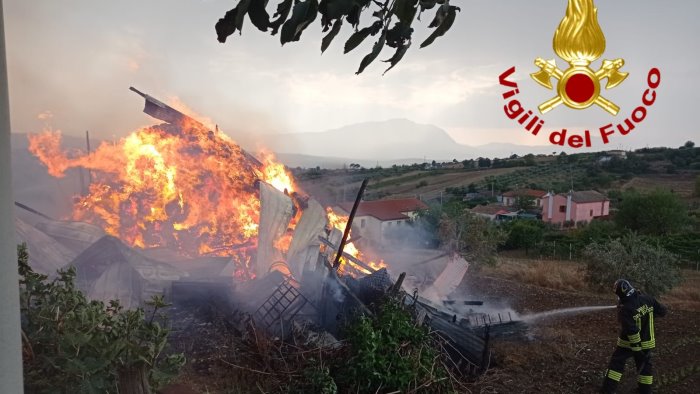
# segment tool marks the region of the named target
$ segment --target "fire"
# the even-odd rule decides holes
[[[354,244],[351,242],[344,245],[344,252],[364,262],[373,269],[378,270],[387,266],[382,259],[378,262],[367,262],[363,260],[364,256]],[[329,206],[326,210],[329,226],[340,230],[342,233],[347,225],[349,217],[335,213]],[[368,274],[371,272],[355,264],[351,261],[346,261],[346,258],[341,258],[341,264],[345,264],[349,263],[356,269],[363,273]],[[352,230],[349,234],[349,239],[352,239]]]
[[[299,192],[292,176],[270,153],[263,154],[260,160],[251,156],[209,121],[203,123],[183,115],[176,117],[178,124],[167,123],[140,128],[117,142],[103,142],[94,152],[68,151],[61,148],[61,132],[47,129],[41,133],[29,136],[29,150],[45,165],[52,176],[62,177],[69,171],[78,168],[90,171],[92,181],[84,195],[77,196],[69,219],[92,223],[131,246],[140,248],[167,247],[186,255],[208,255],[231,256],[238,264],[234,276],[241,278],[253,278],[249,265],[257,245],[260,205],[258,182],[266,182],[290,197],[295,205],[295,215],[284,235],[274,241],[274,247],[284,254],[290,247],[293,231],[308,201]],[[343,231],[348,221],[347,217],[336,214],[328,207],[327,216],[330,225]],[[347,253],[362,260],[362,254],[352,242],[344,246]],[[343,264],[351,264],[358,272],[369,273],[365,269],[343,259]],[[376,269],[387,266],[381,261],[366,263]]]
[[[292,178],[283,165],[274,161],[274,156],[270,153],[265,153],[264,155],[263,162],[265,166],[263,172],[265,181],[278,190],[289,193],[295,191]]]
[[[218,130],[212,131],[200,124],[184,124],[176,126],[164,124],[140,129],[115,143],[102,143],[97,150],[88,155],[83,152],[67,152],[61,149],[61,131],[47,130],[40,134],[30,136],[29,150],[46,166],[51,175],[61,177],[72,168],[82,167],[92,172],[93,180],[86,195],[78,196],[70,219],[98,224],[109,234],[116,236],[129,245],[140,247],[168,246],[188,255],[207,254],[230,256],[256,243],[260,203],[257,193],[257,180],[265,181],[282,191],[292,192],[295,188],[292,178],[282,165],[274,161],[274,156],[266,154],[262,164],[255,161],[229,138]],[[249,261],[247,257],[239,260]]]

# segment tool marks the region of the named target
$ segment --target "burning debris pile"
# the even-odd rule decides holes
[[[383,261],[369,263],[351,240],[352,219],[363,194],[365,181],[349,216],[341,216],[301,192],[286,169],[268,154],[258,161],[215,127],[206,125],[148,95],[131,88],[145,99],[144,112],[166,123],[139,129],[117,143],[103,143],[93,153],[62,151],[60,132],[47,131],[30,137],[30,151],[46,165],[50,174],[61,178],[70,167],[89,170],[91,182],[87,193],[76,197],[70,223],[43,219],[35,226],[19,223],[20,238],[28,242],[30,251],[38,245],[52,245],[41,256],[53,254],[66,261],[52,261],[45,271],[71,264],[77,267],[78,285],[92,298],[105,300],[119,298],[126,307],[137,307],[154,294],[165,293],[175,305],[175,313],[201,309],[202,303],[221,306],[220,314],[229,309],[246,312],[260,329],[283,339],[300,333],[298,327],[317,327],[326,339],[338,334],[341,327],[358,314],[373,315],[370,306],[388,296],[409,306],[418,322],[430,326],[449,347],[453,365],[470,373],[483,371],[489,364],[489,327],[517,325],[510,318],[497,320],[477,311],[466,316],[443,301],[456,288],[468,270],[466,260],[437,253],[428,260],[446,260],[445,269],[427,286],[425,278],[393,276]],[[178,318],[177,332],[187,332],[186,319]]]

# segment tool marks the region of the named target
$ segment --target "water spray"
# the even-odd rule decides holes
[[[581,307],[565,308],[542,312],[531,314],[526,315],[521,317],[521,320],[527,323],[530,323],[554,316],[576,314],[596,311],[609,309],[616,308],[616,305],[610,306],[589,306]]]

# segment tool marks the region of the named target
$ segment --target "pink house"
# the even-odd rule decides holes
[[[595,218],[609,215],[609,200],[602,194],[596,191],[590,191],[584,191],[570,192],[566,194],[554,194],[551,192],[544,197],[543,204],[543,212],[542,217],[543,221],[555,224],[562,225],[568,221],[575,224],[584,222],[589,223]]]

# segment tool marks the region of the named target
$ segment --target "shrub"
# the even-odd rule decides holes
[[[440,362],[434,341],[425,328],[414,324],[410,315],[397,300],[389,299],[379,308],[378,315],[373,318],[361,317],[347,328],[347,340],[350,346],[350,356],[339,365],[335,378],[341,387],[346,388],[348,392],[393,392],[397,390],[404,392],[415,392],[419,387],[428,392],[442,393],[447,383],[447,372]]]
[[[668,191],[658,189],[645,195],[635,191],[628,191],[623,194],[614,220],[620,227],[650,235],[665,235],[680,231],[688,221],[687,209],[681,201],[678,196]]]
[[[156,297],[149,303],[150,311],[147,319],[145,309],[123,310],[117,301],[110,301],[107,306],[101,301],[89,301],[75,286],[75,269],[60,270],[56,279],[49,281],[47,276],[35,273],[29,265],[26,245],[21,245],[17,248],[20,279],[20,293],[24,355],[24,370],[25,388],[27,392],[55,392],[78,393],[113,392],[124,391],[127,384],[158,388],[174,377],[185,361],[182,353],[165,356],[161,354],[167,342],[168,330],[162,327],[158,311],[166,305],[161,297]]]
[[[657,296],[668,291],[680,282],[680,271],[678,267],[678,257],[659,246],[654,246],[647,243],[635,234],[631,233],[621,238],[604,242],[593,242],[584,249],[584,255],[587,259],[587,270],[586,277],[589,283],[600,288],[609,288],[616,279],[625,278],[651,295]]]

